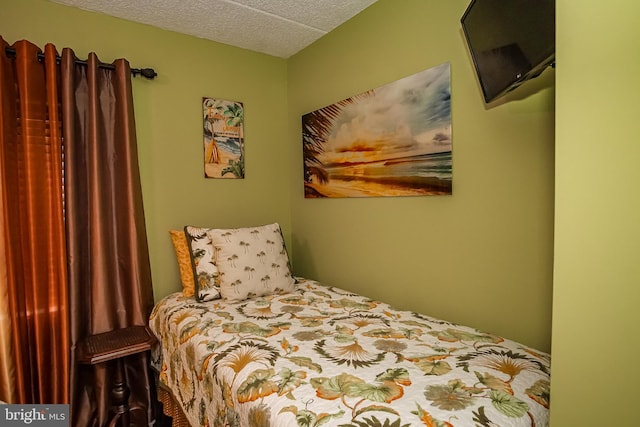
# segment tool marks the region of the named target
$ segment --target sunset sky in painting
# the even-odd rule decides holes
[[[341,115],[337,120],[324,146],[324,152],[319,157],[325,165],[340,163],[367,162],[392,159],[431,153],[451,151],[450,74],[450,63],[440,65],[375,89],[372,95],[364,97],[345,107]]]

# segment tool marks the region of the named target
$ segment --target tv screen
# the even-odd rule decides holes
[[[462,28],[473,59],[476,72],[486,103],[492,102],[525,81],[537,76],[548,66],[553,63],[555,56],[555,0],[472,0],[461,19]]]

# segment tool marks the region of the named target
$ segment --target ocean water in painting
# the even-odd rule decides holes
[[[241,147],[240,142],[238,138],[223,137],[217,136],[216,138],[216,142],[219,148],[233,154],[235,156],[240,156],[241,152]]]
[[[452,152],[446,152],[444,153],[424,154],[411,157],[380,161],[356,165],[328,167],[327,169],[331,178],[338,179],[342,177],[352,177],[356,179],[363,177],[381,182],[388,181],[392,181],[400,177],[431,177],[443,180],[451,180],[452,160]]]
[[[364,197],[387,196],[402,196],[451,194],[452,168],[452,153],[448,152],[427,154],[352,165],[336,165],[326,168],[330,178],[327,184],[311,185],[317,192],[316,197]]]

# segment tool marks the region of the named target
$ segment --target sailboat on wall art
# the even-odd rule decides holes
[[[302,124],[305,198],[315,198],[444,195],[452,195],[452,155],[450,85],[450,63],[445,63],[303,115]]]

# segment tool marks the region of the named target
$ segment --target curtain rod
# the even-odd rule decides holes
[[[153,68],[131,68],[130,71],[133,76],[140,75],[148,79],[153,79],[158,75]],[[5,47],[5,52],[8,56],[15,57],[16,53],[15,48]],[[99,68],[103,68],[113,70],[115,69],[115,65],[109,64],[99,63]],[[83,60],[76,59],[75,62],[76,64],[87,65],[87,61]],[[38,53],[37,56],[39,60],[44,60],[44,53]],[[56,56],[57,63],[59,63],[61,59],[60,56]]]

